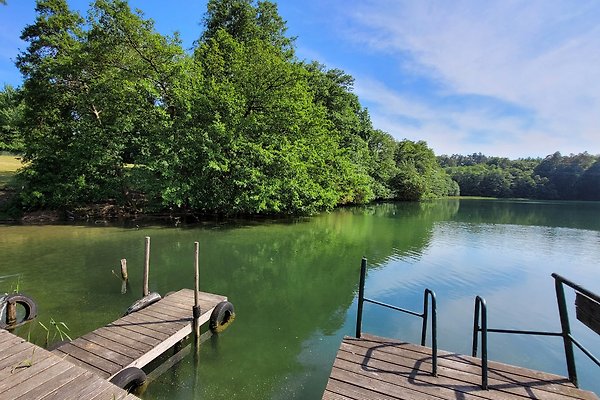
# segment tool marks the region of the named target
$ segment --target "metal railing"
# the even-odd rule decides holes
[[[553,332],[507,329],[501,329],[489,328],[487,325],[487,309],[485,300],[478,295],[475,300],[475,308],[473,330],[473,337],[472,356],[476,358],[478,349],[478,333],[481,333],[481,357],[482,379],[481,388],[487,391],[488,387],[488,367],[487,338],[487,333],[500,333],[562,337],[564,344],[567,368],[570,381],[576,386],[578,386],[577,377],[573,347],[574,344],[597,365],[600,366],[600,361],[594,355],[572,336],[570,328],[569,318],[563,285],[567,285],[579,293],[585,296],[593,302],[597,303],[598,310],[600,310],[600,297],[595,294],[557,274],[553,272],[552,276],[555,280],[555,287],[560,320],[561,324],[561,332]]]
[[[424,290],[423,312],[420,313],[395,306],[364,297],[364,290],[367,265],[367,260],[363,257],[361,263],[358,302],[357,320],[356,325],[356,339],[361,337],[362,322],[363,306],[364,302],[367,302],[388,308],[404,313],[419,317],[423,319],[421,335],[421,345],[425,347],[427,332],[427,322],[429,318],[429,298],[431,298],[431,319],[432,363],[432,376],[437,376],[437,322],[436,299],[435,293],[429,289]]]

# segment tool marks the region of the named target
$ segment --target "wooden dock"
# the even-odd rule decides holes
[[[0,400],[66,400],[70,399],[101,400],[134,400],[138,398],[81,367],[76,366],[60,357],[50,352],[4,330],[0,330]]]
[[[56,349],[53,353],[105,379],[110,379],[122,370],[129,367],[142,368],[177,343],[192,333],[192,308],[194,304],[194,291],[189,289],[182,289],[141,310],[125,316],[105,326],[76,339]],[[228,299],[223,296],[200,292],[199,296],[201,312],[200,325],[208,321],[213,310],[218,303]]]
[[[463,355],[438,351],[438,377],[431,376],[431,349],[429,348],[395,340],[363,334],[361,339],[345,337],[337,354],[323,398],[329,400],[352,399],[356,400],[367,399],[390,400],[394,399],[419,400],[431,399],[476,400],[490,399],[497,400],[511,399],[572,400],[576,399],[593,400],[600,399],[594,393],[578,389],[564,377],[495,362],[489,362],[489,390],[481,390],[481,365],[479,359]]]

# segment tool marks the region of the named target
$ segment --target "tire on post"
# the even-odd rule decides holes
[[[135,367],[129,367],[124,369],[114,376],[110,381],[110,382],[119,387],[130,392],[134,391],[139,388],[142,387],[147,379],[147,376],[145,372],[139,368]]]
[[[9,326],[6,320],[6,316],[0,316],[0,328],[8,328],[16,327],[29,321],[34,319],[37,315],[37,306],[33,299],[27,296],[20,293],[14,293],[6,296],[4,300],[8,305],[14,306],[18,304],[23,307],[24,311],[24,316],[20,321],[16,321],[16,323]]]
[[[209,329],[213,334],[217,334],[222,332],[232,323],[235,318],[235,314],[233,304],[227,301],[222,301],[216,305],[214,309],[211,314],[209,321]]]

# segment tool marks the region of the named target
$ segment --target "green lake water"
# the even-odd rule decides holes
[[[560,331],[552,272],[557,272],[599,294],[600,290],[600,203],[512,201],[452,199],[434,202],[386,204],[344,209],[314,217],[295,220],[206,224],[181,227],[142,226],[118,227],[98,224],[50,226],[0,226],[0,292],[10,291],[19,279],[20,290],[32,296],[39,305],[39,320],[47,325],[51,318],[65,322],[75,338],[116,319],[141,294],[144,236],[152,237],[150,288],[162,294],[185,287],[193,288],[193,241],[200,241],[201,290],[226,295],[235,306],[237,317],[232,326],[217,339],[202,345],[198,364],[191,354],[150,384],[142,399],[320,399],[342,336],[353,334],[356,315],[356,299],[361,256],[369,259],[365,296],[418,311],[422,306],[422,292],[427,286],[437,293],[440,349],[470,353],[474,297],[479,294],[487,300],[490,327]],[[490,334],[489,353],[490,359],[566,375],[562,342],[558,338]],[[418,342],[420,335],[420,320],[366,303],[363,325],[364,332]],[[600,370],[577,350],[577,365],[581,386],[600,394]],[[572,315],[573,333],[599,357],[600,337],[577,322]],[[43,345],[46,333],[37,322],[18,329],[17,334]],[[131,288],[127,294],[121,294],[121,281],[111,271],[119,272],[119,259],[128,259]],[[569,295],[570,311],[574,311],[573,300]]]

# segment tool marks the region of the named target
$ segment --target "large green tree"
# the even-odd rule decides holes
[[[18,90],[9,85],[5,85],[2,91],[0,91],[0,151],[21,152],[23,149],[23,141],[20,129],[20,126],[23,120],[24,105],[22,101]]]
[[[294,54],[294,39],[286,36],[286,25],[273,2],[242,0],[209,0],[203,31],[192,52],[184,51],[177,36],[169,37],[157,33],[152,21],[131,10],[125,0],[97,0],[91,4],[86,20],[69,9],[65,0],[37,0],[37,21],[24,29],[22,38],[30,44],[16,61],[25,79],[22,91],[24,159],[29,162],[22,174],[22,204],[31,207],[70,207],[97,202],[109,202],[136,211],[172,211],[209,214],[272,214],[311,213],[340,205],[394,198],[413,200],[446,195],[452,191],[447,177],[437,165],[433,153],[424,142],[396,142],[389,134],[373,129],[368,113],[352,90],[353,78],[342,71],[298,60]]]

